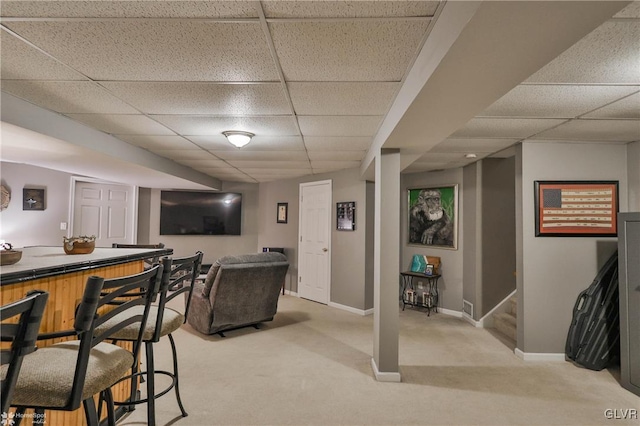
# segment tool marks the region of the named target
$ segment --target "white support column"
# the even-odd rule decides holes
[[[400,209],[398,203],[400,199],[400,151],[383,149],[375,157],[375,206],[374,269],[374,355],[372,361],[372,367],[377,381],[398,382],[402,381],[399,370],[399,317],[398,284],[400,248]]]

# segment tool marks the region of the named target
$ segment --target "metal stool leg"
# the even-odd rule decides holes
[[[146,370],[147,374],[146,387],[147,385],[147,418],[149,426],[155,426],[155,380],[154,376],[155,372],[153,350],[153,342],[146,342],[145,347],[147,366]]]
[[[178,364],[176,346],[173,338],[171,334],[168,334],[169,339],[171,344],[173,359],[173,363],[174,375],[173,379],[175,384],[175,392],[177,401],[183,417],[189,416],[185,410],[181,401],[179,386]]]

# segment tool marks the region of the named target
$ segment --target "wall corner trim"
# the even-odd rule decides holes
[[[380,372],[378,369],[374,358],[371,358],[371,366],[375,377],[377,381],[382,382],[393,382],[397,383],[401,382],[401,377],[399,372]]]
[[[463,319],[475,327],[479,328],[483,328],[483,324],[479,321],[475,321],[472,317],[467,314],[463,312],[461,314],[462,319]]]
[[[525,361],[537,361],[558,362],[562,362],[566,361],[565,354],[563,353],[526,353],[517,348],[514,350],[514,354],[519,358]]]

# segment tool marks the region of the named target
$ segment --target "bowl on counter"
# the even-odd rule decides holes
[[[63,246],[65,253],[70,255],[81,254],[89,254],[93,252],[95,248],[95,236],[89,237],[83,236],[78,237],[73,237],[69,238],[63,237]]]
[[[22,251],[10,249],[0,251],[0,266],[12,265],[20,261],[22,255]]]

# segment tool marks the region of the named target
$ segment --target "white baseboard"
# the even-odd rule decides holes
[[[350,312],[359,315],[364,316],[368,315],[373,314],[373,308],[367,310],[363,310],[340,304],[334,302],[330,302],[329,301],[328,306],[336,308]]]
[[[288,290],[285,289],[285,293],[286,295],[297,296],[297,292],[295,292]]]
[[[537,361],[562,362],[566,361],[565,354],[563,353],[526,353],[517,348],[514,351],[515,355],[525,361]]]
[[[480,322],[476,321],[471,317],[465,313],[463,311],[462,313],[462,318],[469,323],[475,327],[480,328],[482,327],[482,324]]]
[[[378,369],[374,358],[371,358],[371,364],[376,380],[382,382],[397,382],[395,383],[401,382],[401,377],[399,372],[380,372]]]
[[[438,313],[442,313],[448,315],[458,318],[463,318],[463,315],[461,311],[457,311],[438,307],[437,310]]]

